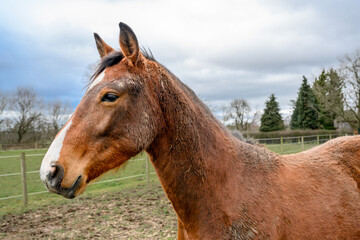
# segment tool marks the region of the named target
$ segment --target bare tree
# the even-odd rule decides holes
[[[340,62],[340,67],[339,72],[344,84],[345,92],[344,105],[345,103],[345,111],[340,112],[340,116],[347,122],[348,122],[355,131],[360,131],[360,48],[351,54],[347,54],[339,60]]]
[[[14,129],[18,137],[17,141],[20,142],[31,127],[36,127],[34,124],[38,122],[42,115],[41,110],[41,103],[37,95],[33,89],[28,87],[18,87],[14,94],[12,95],[11,100],[11,108],[14,112],[13,120],[15,124]]]
[[[63,102],[59,100],[55,100],[54,102],[48,104],[48,110],[47,117],[51,126],[51,132],[54,137],[65,124],[69,117],[69,115],[72,111],[72,110],[69,103],[67,102]]]
[[[252,115],[251,122],[249,124],[249,128],[246,130],[253,132],[258,132],[260,127],[261,122],[261,118],[262,114],[260,110],[259,110],[257,106],[256,105],[255,110],[252,111]]]
[[[0,92],[0,127],[2,123],[5,119],[1,117],[1,116],[7,105],[7,100],[6,95],[2,92]]]
[[[247,130],[249,126],[250,116],[249,116],[251,109],[249,103],[244,99],[235,99],[231,102],[229,107],[223,107],[224,117],[224,121],[234,120],[235,129],[241,131]]]

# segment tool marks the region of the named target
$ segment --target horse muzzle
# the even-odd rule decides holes
[[[76,191],[80,188],[82,181],[82,175],[79,175],[71,187],[67,187],[67,188],[61,186],[61,183],[63,179],[64,175],[64,168],[61,166],[57,164],[52,164],[50,170],[46,173],[46,177],[43,180],[47,188],[50,192],[56,193],[70,199],[75,198],[76,194]]]

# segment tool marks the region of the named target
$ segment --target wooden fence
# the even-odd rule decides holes
[[[23,198],[23,207],[26,208],[28,204],[28,196],[31,195],[35,195],[45,193],[49,191],[43,191],[33,192],[29,193],[27,189],[27,174],[30,174],[39,173],[39,171],[31,171],[27,172],[26,169],[26,156],[27,156],[25,152],[20,153],[20,158],[21,172],[13,173],[0,174],[0,177],[6,177],[10,176],[21,175],[22,191],[22,195],[18,195],[8,196],[0,198],[0,200],[3,200],[15,198]],[[146,178],[146,182],[149,183],[149,175],[154,173],[149,173],[149,158],[147,154],[146,157],[142,159],[138,159],[130,160],[130,162],[139,161],[145,161],[146,165],[145,174],[140,174],[118,178],[100,181],[91,184],[99,184],[116,181],[120,181],[125,179],[134,178],[145,176]],[[13,155],[9,156],[0,156],[0,159],[19,158],[19,156],[17,155]],[[44,154],[28,154],[29,157],[40,156],[44,156]]]

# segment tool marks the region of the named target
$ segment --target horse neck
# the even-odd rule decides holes
[[[187,86],[180,82],[175,76],[170,73],[165,73],[159,80],[160,89],[158,93],[159,103],[162,113],[162,122],[164,123],[155,140],[150,146],[148,150],[154,159],[154,163],[161,168],[159,159],[177,158],[176,165],[189,165],[201,167],[213,153],[214,150],[218,151],[225,145],[229,146],[234,141],[230,132],[219,122],[215,118],[210,111]],[[176,164],[167,161],[163,164]]]
[[[226,167],[233,166],[240,168],[241,162],[235,161],[237,153],[234,149],[245,143],[240,143],[232,137],[228,130],[219,123],[203,103],[197,98],[193,92],[173,76],[167,78],[159,79],[160,83],[160,89],[158,93],[160,106],[162,110],[164,126],[154,141],[147,150],[163,186],[178,215],[183,222],[193,222],[190,220],[198,217],[200,209],[208,204],[205,199],[214,199],[206,194],[212,194],[215,189],[214,187],[210,192],[209,188],[225,175],[228,170]],[[225,161],[234,161],[234,163],[230,163]]]

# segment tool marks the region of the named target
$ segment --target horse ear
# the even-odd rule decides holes
[[[122,51],[127,58],[130,59],[133,64],[134,64],[135,66],[139,56],[139,47],[138,42],[136,36],[130,27],[124,23],[120,22],[119,24],[120,30],[120,38],[119,40]]]
[[[115,51],[113,48],[106,44],[100,36],[96,33],[94,33],[94,36],[97,48],[99,53],[101,57],[102,58],[110,53],[110,52]]]

